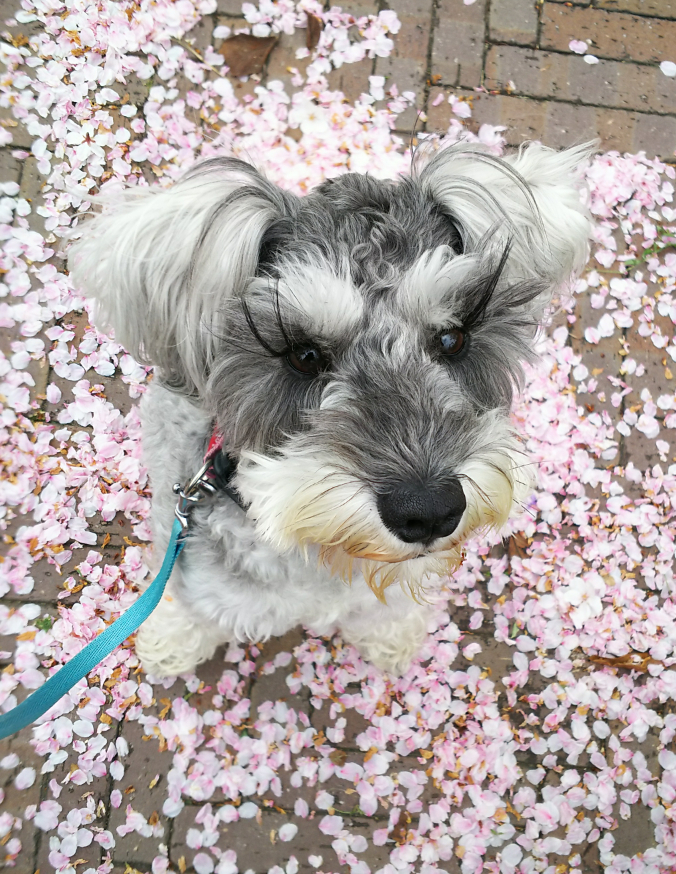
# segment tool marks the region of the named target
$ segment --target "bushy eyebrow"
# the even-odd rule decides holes
[[[513,281],[508,281],[507,270],[511,253],[511,243],[509,239],[499,250],[487,240],[478,250],[457,256],[447,246],[427,251],[404,277],[398,292],[399,301],[406,312],[414,312],[418,318],[430,325],[462,327],[467,330],[479,327],[488,319],[503,318],[514,319],[518,310],[529,321],[530,303],[548,290],[547,281],[537,276],[519,277]]]
[[[500,284],[511,253],[511,241],[508,240],[499,256],[489,258],[481,263],[480,268],[461,290],[453,289],[449,297],[457,306],[458,317],[463,327],[468,330],[477,327],[487,320],[514,315],[514,311],[527,308],[529,304],[546,291],[547,287],[546,281],[535,278],[520,279],[515,282]]]

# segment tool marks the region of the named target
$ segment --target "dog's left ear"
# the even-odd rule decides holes
[[[223,305],[227,299],[242,293],[256,273],[262,236],[274,221],[293,212],[297,198],[268,181],[252,166],[235,158],[214,158],[198,164],[169,189],[127,189],[119,201],[104,205],[103,211],[85,224],[81,238],[72,245],[68,257],[73,282],[96,301],[95,319],[101,328],[112,327],[120,343],[141,362],[158,366],[166,383],[191,394],[202,391],[223,340]]]
[[[536,278],[552,289],[565,282],[587,262],[592,224],[588,210],[582,198],[584,168],[594,150],[594,144],[582,145],[559,152],[536,143],[522,147],[516,154],[500,159],[478,146],[461,144],[438,151],[430,161],[415,174],[425,193],[433,198],[456,223],[463,238],[465,252],[470,253],[494,243],[498,251],[509,243],[510,251],[506,272],[510,279]]]

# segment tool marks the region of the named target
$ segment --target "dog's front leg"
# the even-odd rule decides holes
[[[177,587],[175,577],[180,571],[175,568],[163,598],[155,610],[138,631],[136,642],[136,651],[146,672],[156,677],[167,677],[192,672],[200,664],[210,659],[219,645],[225,642],[225,634],[216,626],[210,626],[194,618],[175,593]]]
[[[415,603],[400,591],[388,593],[388,605],[376,602],[368,609],[350,614],[340,622],[340,632],[344,639],[355,646],[364,658],[382,670],[398,676],[406,672],[411,663],[422,647],[428,632],[428,625],[433,614],[433,608],[428,605]]]

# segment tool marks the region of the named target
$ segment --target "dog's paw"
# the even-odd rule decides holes
[[[136,652],[146,673],[158,678],[170,677],[193,672],[198,665],[211,658],[222,639],[213,635],[202,626],[188,620],[183,609],[177,601],[163,598],[157,608],[139,629],[136,639]]]
[[[355,646],[364,658],[382,671],[397,677],[405,674],[415,657],[422,647],[427,635],[427,623],[428,611],[418,608],[405,616],[392,621],[376,623],[368,630],[343,627],[341,632],[344,639]]]

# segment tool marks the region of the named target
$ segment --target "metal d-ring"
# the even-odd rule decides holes
[[[178,497],[174,514],[180,523],[184,533],[187,531],[189,522],[189,513],[193,506],[203,499],[205,493],[214,494],[216,490],[212,484],[207,480],[207,473],[213,464],[209,458],[184,487],[179,483],[174,484],[173,491]]]

